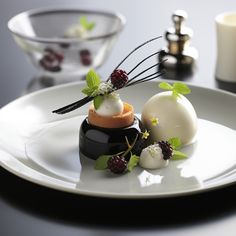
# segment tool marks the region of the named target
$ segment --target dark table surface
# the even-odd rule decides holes
[[[155,235],[236,235],[236,184],[221,189],[185,197],[145,200],[125,200],[103,199],[75,195],[61,192],[36,185],[12,175],[0,167],[0,236],[50,235],[66,236],[79,235]],[[236,2],[229,0],[206,1],[170,0],[161,1],[157,0],[102,0],[98,1],[88,0],[59,0],[55,1],[43,0],[39,1],[33,0],[23,0],[19,1],[7,0],[0,0],[0,27],[1,31],[0,44],[0,56],[1,60],[0,67],[1,74],[0,81],[0,107],[23,95],[55,84],[42,83],[37,77],[36,72],[16,45],[7,29],[7,21],[14,15],[25,10],[45,6],[60,6],[64,5],[84,8],[103,9],[122,12],[128,20],[126,26],[114,48],[109,58],[99,70],[100,75],[107,74],[121,58],[136,45],[156,35],[162,35],[171,24],[170,16],[177,9],[183,9],[187,11],[188,17],[187,25],[193,29],[194,35],[191,43],[199,52],[196,71],[185,79],[187,82],[205,87],[225,89],[236,93],[236,84],[219,83],[215,78],[216,43],[214,19],[219,12],[236,10]],[[160,47],[165,45],[164,38],[160,43]]]

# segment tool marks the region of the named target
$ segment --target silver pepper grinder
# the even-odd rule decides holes
[[[172,18],[173,24],[174,22],[174,27],[169,28],[165,33],[165,37],[167,41],[167,46],[160,51],[159,56],[159,61],[163,61],[162,66],[164,68],[167,70],[169,69],[173,71],[174,70],[183,71],[187,70],[192,69],[198,56],[197,50],[194,48],[189,46],[191,37],[193,36],[193,31],[189,28],[184,26],[184,23],[187,18],[187,13],[182,10],[178,10],[173,13]]]

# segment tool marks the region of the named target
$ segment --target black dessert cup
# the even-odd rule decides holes
[[[140,146],[143,146],[145,142],[142,138],[142,133],[145,129],[141,121],[135,116],[133,124],[127,127],[121,128],[103,128],[92,125],[88,123],[88,118],[85,118],[80,128],[79,137],[79,148],[81,153],[89,158],[96,160],[99,156],[104,155],[109,155],[116,154],[123,151],[127,150],[127,145],[125,137],[127,137],[129,143],[132,143],[138,134],[138,138],[132,152],[137,155],[140,153]]]

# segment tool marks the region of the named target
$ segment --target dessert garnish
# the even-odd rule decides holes
[[[143,74],[153,68],[158,67],[162,62],[155,63],[155,64],[142,71],[130,78],[129,77],[143,62],[154,56],[160,52],[156,52],[148,56],[143,59],[128,72],[126,72],[122,69],[118,69],[123,63],[129,57],[136,51],[140,48],[149,43],[160,38],[161,37],[155,37],[143,43],[130,52],[116,67],[108,78],[105,82],[101,82],[101,80],[94,70],[90,70],[86,77],[87,89],[82,90],[87,96],[78,101],[58,109],[54,110],[53,113],[60,114],[64,114],[72,111],[82,106],[95,99],[98,104],[103,103],[99,100],[103,100],[102,96],[116,91],[120,89],[142,83],[148,81],[153,80],[161,76],[164,72],[158,70],[148,75],[142,77]]]
[[[128,171],[132,171],[134,167],[135,167],[139,164],[142,168],[153,169],[162,168],[168,165],[170,159],[174,160],[178,160],[183,159],[187,157],[187,155],[179,150],[182,146],[180,139],[176,137],[172,138],[167,141],[160,141],[157,143],[152,144],[142,149],[140,156],[131,153],[133,148],[134,148],[137,141],[137,135],[131,146],[126,137],[127,147],[128,147],[126,151],[120,153],[107,155],[102,155],[96,160],[94,169],[99,170],[103,170],[108,169],[112,172],[116,174],[120,174]]]
[[[78,23],[73,25],[65,32],[65,36],[67,37],[71,37],[84,38],[87,36],[88,32],[89,31],[93,30],[93,29],[95,26],[95,22],[88,22],[87,17],[85,16],[81,16]]]
[[[164,167],[168,165],[170,159],[174,160],[178,160],[186,158],[187,156],[186,154],[178,150],[181,146],[181,142],[179,138],[172,138],[167,141],[160,141],[151,145],[150,145],[142,150],[139,161],[139,165],[144,168],[151,169],[155,169]]]
[[[93,29],[95,26],[95,22],[88,22],[87,17],[85,16],[81,16],[79,21],[81,26],[87,30],[89,31],[93,30]]]
[[[110,155],[102,155],[96,160],[95,165],[95,169],[99,170],[108,169],[106,168],[110,169],[111,172],[118,174],[122,173],[126,170],[130,171],[136,166],[138,162],[138,158],[137,156],[132,154],[131,151],[133,148],[138,138],[138,136],[137,134],[132,144],[130,144],[127,138],[128,137],[125,137],[127,145],[127,150],[116,154]]]
[[[159,84],[159,88],[163,89],[164,90],[172,91],[172,95],[177,98],[178,96],[179,98],[181,94],[184,95],[189,94],[191,93],[191,89],[185,84],[180,82],[176,82],[172,85],[166,82],[162,82]]]
[[[145,132],[142,133],[142,138],[144,139],[148,139],[149,135],[150,135],[148,131],[146,129]]]
[[[159,118],[154,117],[150,119],[151,122],[153,126],[157,126],[159,122],[158,119]]]
[[[162,75],[162,71],[157,70],[153,73],[148,72],[153,68],[157,68],[160,63],[156,63],[143,70],[135,75],[131,75],[142,63],[158,53],[158,51],[144,58],[128,72],[120,68],[121,64],[138,49],[148,43],[159,38],[157,37],[145,42],[130,52],[118,65],[113,71],[106,81],[102,80],[95,70],[90,69],[86,76],[86,86],[81,90],[86,96],[80,100],[66,106],[53,111],[53,113],[62,114],[72,111],[93,100],[88,111],[88,115],[83,121],[80,127],[79,140],[79,152],[87,157],[95,160],[95,169],[102,170],[107,169],[116,174],[132,171],[135,166],[139,165],[145,168],[154,169],[164,167],[168,165],[170,159],[179,159],[186,158],[186,155],[178,150],[181,146],[182,140],[176,135],[166,138],[155,140],[152,139],[154,130],[163,127],[163,119],[160,114],[154,112],[157,106],[170,107],[168,103],[172,103],[179,107],[178,101],[184,99],[182,94],[187,94],[191,91],[185,84],[179,83],[170,84],[163,82],[158,86],[171,91],[165,92],[169,101],[165,104],[165,99],[160,101],[159,105],[149,106],[150,110],[142,114],[142,119],[146,117],[151,128],[147,125],[145,126],[134,113],[134,109],[131,104],[122,101],[117,91],[124,88],[152,80]],[[178,119],[178,116],[173,116],[172,119]],[[180,106],[180,110],[184,110],[184,106]],[[147,75],[143,74],[148,71]]]
[[[115,87],[113,88],[119,89],[123,88],[128,82],[128,75],[125,71],[120,69],[115,69],[117,70],[114,70],[110,76],[110,78],[111,84]]]
[[[108,169],[112,172],[118,174],[120,174],[126,171],[131,171],[138,163],[139,157],[137,156],[131,152],[135,145],[138,139],[138,135],[137,134],[132,144],[130,144],[127,138],[128,137],[125,137],[127,146],[127,150],[123,151],[123,152],[111,155],[102,155],[96,160],[95,165],[95,169],[100,170]]]

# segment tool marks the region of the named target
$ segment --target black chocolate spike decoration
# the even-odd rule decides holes
[[[129,79],[124,87],[127,87],[138,84],[155,79],[163,75],[163,71],[157,71],[154,73],[141,78],[139,77],[143,74],[149,70],[159,65],[165,61],[162,61],[158,63],[151,66]],[[51,112],[58,114],[64,114],[72,111],[84,105],[93,100],[94,96],[87,96],[75,102],[60,108],[53,111]],[[134,49],[118,64],[114,70],[114,71],[118,69],[126,60],[129,57],[136,51],[140,48],[149,43],[153,41],[161,38],[161,35],[157,37],[153,38],[146,41]],[[140,65],[145,61],[151,57],[155,55],[159,54],[159,52],[155,52],[141,60],[138,64],[127,73],[127,75],[129,75]],[[115,88],[111,91],[115,91],[119,89],[118,88]],[[107,83],[110,79],[110,75],[107,81]]]
[[[83,98],[82,99],[75,102],[71,104],[67,105],[63,107],[53,111],[53,113],[60,114],[64,114],[72,111],[84,105],[93,100],[93,97],[89,96],[87,96]]]
[[[159,37],[155,37],[146,41],[138,46],[129,53],[116,67],[114,70],[118,69],[119,68],[121,64],[123,64],[124,61],[126,61],[126,59],[130,56],[136,51],[140,48],[149,43],[153,41],[161,38],[163,36],[157,36]]]

